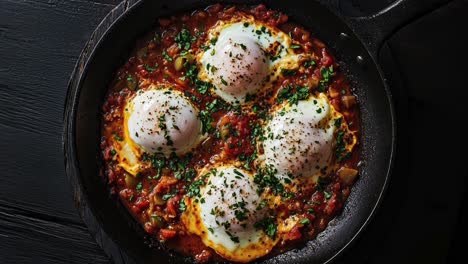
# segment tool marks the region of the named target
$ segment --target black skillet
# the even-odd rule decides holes
[[[219,1],[203,0],[143,0],[126,9],[104,33],[82,65],[77,65],[69,87],[64,118],[63,144],[65,155],[66,171],[74,189],[75,199],[83,219],[96,240],[116,263],[171,263],[188,260],[148,246],[143,231],[109,192],[104,181],[99,176],[100,108],[109,83],[115,71],[126,59],[136,39],[155,26],[156,18],[207,6],[214,3],[256,4],[265,3],[268,7],[288,14],[292,20],[308,29],[318,38],[326,42],[338,60],[341,68],[352,82],[352,86],[359,99],[362,118],[362,158],[361,173],[342,212],[318,237],[301,248],[261,261],[267,263],[325,263],[334,259],[353,242],[372,217],[381,200],[389,179],[394,158],[396,138],[395,116],[390,91],[377,60],[379,48],[388,36],[408,21],[447,2],[446,0],[402,0],[371,16],[355,18],[345,17],[339,14],[339,6],[325,1],[290,0],[286,1],[272,0]]]

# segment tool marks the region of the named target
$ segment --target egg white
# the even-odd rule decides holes
[[[253,181],[253,174],[230,165],[208,166],[200,173],[205,179],[207,185],[200,187],[200,197],[185,197],[187,209],[182,215],[182,220],[190,232],[201,237],[204,244],[212,248],[221,256],[231,261],[246,262],[253,260],[269,253],[278,240],[269,237],[261,230],[254,228],[255,223],[262,220],[267,214],[267,208],[260,206],[261,197],[257,194],[256,185]]]
[[[223,99],[232,104],[243,103],[248,95],[254,95],[261,90],[268,89],[274,81],[278,79],[281,74],[281,69],[297,69],[299,65],[299,56],[291,49],[292,41],[288,34],[247,17],[239,21],[221,21],[209,30],[208,44],[209,48],[197,56],[200,64],[199,78],[204,81],[210,82],[216,87],[214,92]],[[216,45],[212,44],[216,39]]]
[[[297,104],[291,105],[287,102],[284,103],[273,113],[272,118],[266,125],[265,132],[265,139],[263,145],[265,164],[272,166],[277,170],[278,177],[283,178],[292,178],[314,176],[325,174],[331,169],[330,165],[333,155],[334,135],[337,128],[334,124],[336,119],[342,117],[329,103],[326,95],[321,94],[317,97],[311,96],[306,100],[301,100]]]
[[[125,106],[123,123],[124,127],[123,137],[121,141],[114,141],[114,147],[118,153],[117,158],[119,165],[129,173],[135,175],[143,169],[149,167],[150,163],[141,160],[143,153],[160,153],[168,157],[173,153],[179,155],[183,155],[198,145],[203,138],[201,131],[201,122],[198,117],[198,109],[179,91],[153,85],[147,89],[138,91],[134,97],[129,98]],[[161,126],[161,123],[165,126],[164,130]],[[172,140],[171,145],[168,140]]]
[[[198,117],[198,109],[180,91],[169,89],[152,89],[148,90],[140,90],[132,100],[128,108],[129,117],[126,121],[129,135],[131,139],[148,153],[161,153],[167,156],[174,152],[177,154],[184,154],[192,149],[197,143],[201,135],[201,122]]]

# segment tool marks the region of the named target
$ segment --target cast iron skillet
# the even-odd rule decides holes
[[[339,7],[324,0],[320,4],[316,1],[292,0],[285,1],[271,0],[250,0],[234,1],[212,0],[148,0],[139,1],[120,16],[108,29],[92,51],[83,68],[77,67],[69,88],[64,118],[63,146],[65,154],[66,171],[74,189],[76,201],[82,215],[92,234],[110,257],[117,263],[173,263],[177,261],[188,261],[164,251],[148,247],[143,230],[130,216],[115,197],[111,197],[105,183],[99,175],[100,109],[106,91],[115,71],[126,59],[136,39],[155,25],[156,18],[207,6],[214,3],[256,4],[265,3],[268,7],[288,14],[293,21],[302,25],[327,44],[340,63],[342,71],[346,73],[360,101],[360,109],[362,116],[362,158],[361,173],[342,212],[318,237],[301,248],[261,261],[267,263],[324,263],[335,259],[357,236],[370,220],[381,200],[389,179],[395,150],[395,116],[389,89],[377,60],[378,50],[382,43],[390,34],[412,18],[447,2],[443,0],[400,0],[372,16],[353,18],[338,15]]]

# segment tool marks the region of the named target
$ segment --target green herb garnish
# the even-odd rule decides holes
[[[175,40],[175,41],[180,49],[189,50],[191,45],[191,42],[194,41],[189,30],[185,28],[184,28],[176,35]]]
[[[322,76],[322,80],[319,82],[319,86],[317,87],[317,91],[321,92],[325,92],[330,81],[332,76],[334,75],[334,72],[333,65],[329,67],[322,67],[320,71]]]
[[[304,62],[303,66],[307,68],[308,67],[310,67],[316,65],[315,61],[313,60],[308,61]]]
[[[289,105],[294,105],[298,103],[299,100],[304,100],[308,98],[310,94],[310,88],[306,87],[295,87],[295,89],[292,85],[288,85],[278,92],[277,99],[279,103],[281,103],[286,100],[291,104]]]
[[[281,74],[285,76],[292,76],[296,75],[297,71],[296,73],[296,70],[292,69],[281,69]]]
[[[163,51],[162,54],[165,59],[170,62],[174,61],[173,60],[173,58],[168,55],[166,51]]]
[[[277,226],[274,219],[272,218],[267,218],[265,219],[264,219],[255,223],[254,226],[255,228],[263,230],[269,237],[274,238],[275,238],[277,231]]]

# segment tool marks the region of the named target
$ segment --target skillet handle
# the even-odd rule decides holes
[[[397,0],[393,3],[385,8],[371,15],[358,17],[351,17],[343,15],[343,12],[340,7],[340,0],[317,0],[321,3],[329,8],[344,19],[355,33],[367,47],[370,54],[374,59],[376,59],[382,45],[391,35],[409,23],[451,2],[451,0]]]

